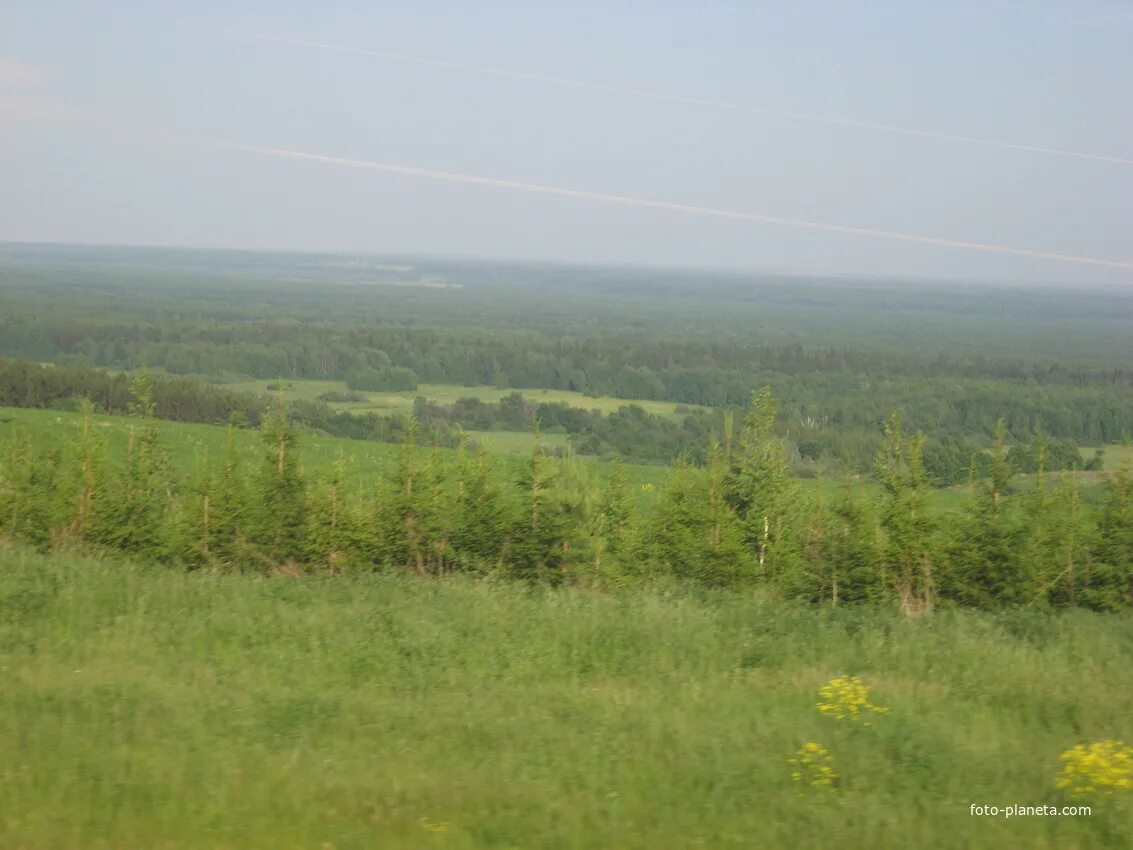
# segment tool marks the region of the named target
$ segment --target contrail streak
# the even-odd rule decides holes
[[[732,102],[673,94],[481,66],[423,57],[323,43],[270,34],[255,33],[244,36],[250,39],[380,58],[400,62],[411,63],[616,94],[749,113],[766,115],[789,119],[978,145],[1010,150],[1124,165],[1133,165],[1133,159],[1001,141],[871,122],[847,118],[773,109]]]
[[[389,173],[546,195],[675,212],[700,216],[770,224],[950,248],[1112,268],[1133,269],[1133,261],[1120,261],[1005,246],[784,217],[760,213],[737,211],[531,183],[401,165],[346,158],[295,150],[223,141],[198,141],[194,144],[264,156],[308,161],[376,172]]]

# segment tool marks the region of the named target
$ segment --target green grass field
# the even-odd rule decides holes
[[[12,547],[0,551],[0,841],[5,848],[336,848],[802,848],[1126,848],[1133,845],[1133,793],[1092,799],[1089,817],[971,817],[969,805],[1063,805],[1054,785],[1061,752],[1080,742],[1133,737],[1133,691],[1128,687],[1133,621],[1125,616],[1019,611],[1000,616],[945,612],[910,623],[881,611],[804,609],[736,595],[696,595],[678,591],[609,595],[457,580],[427,581],[382,574],[327,580],[188,574],[70,555],[43,557]],[[859,674],[873,686],[872,701],[890,710],[864,726],[819,715],[816,694],[825,681],[842,673]],[[834,790],[795,787],[786,759],[808,740],[828,747],[841,778]]]
[[[535,441],[534,433],[527,432],[490,431],[467,431],[468,438],[492,454],[503,454],[530,457]],[[545,432],[540,435],[540,441],[544,449],[569,448],[569,439],[566,434]]]
[[[676,412],[677,404],[672,402],[616,398],[607,396],[590,396],[577,392],[553,389],[515,389],[484,386],[465,386],[453,384],[420,384],[417,390],[408,392],[362,392],[367,401],[332,403],[332,408],[356,412],[403,413],[411,412],[415,398],[422,396],[433,402],[450,404],[462,398],[477,398],[486,403],[495,403],[513,392],[520,392],[531,402],[564,403],[588,410],[598,409],[605,414],[616,412],[619,407],[634,404],[653,414],[676,418],[682,415]],[[284,399],[314,400],[320,395],[329,391],[348,392],[345,381],[296,379],[282,381]],[[268,385],[277,385],[277,381],[256,380],[224,384],[228,389],[259,394],[275,394],[277,390],[267,390]]]
[[[305,473],[313,475],[325,474],[339,461],[345,461],[362,484],[378,480],[397,458],[401,446],[376,442],[310,435],[300,436],[299,451]],[[182,476],[190,474],[205,454],[214,459],[222,457],[226,449],[228,429],[222,426],[157,421],[160,443],[170,454],[173,465]],[[20,428],[39,439],[74,440],[81,434],[82,415],[63,411],[0,407],[0,437]],[[497,457],[502,466],[515,468],[525,463],[532,448],[533,436],[525,432],[469,432],[470,436]],[[130,430],[137,422],[127,417],[96,415],[92,420],[97,433],[105,436],[112,454],[125,452]],[[669,474],[669,469],[660,466],[627,464],[625,468],[631,485],[648,501],[651,491],[640,489],[648,483],[658,488]],[[247,464],[259,463],[263,444],[258,431],[237,429],[233,432],[235,448]],[[567,447],[566,436],[561,434],[543,434],[543,445],[548,448]],[[593,457],[582,457],[578,459],[597,474],[602,474],[606,466]],[[457,451],[453,449],[438,449],[444,458],[451,461],[456,459]]]

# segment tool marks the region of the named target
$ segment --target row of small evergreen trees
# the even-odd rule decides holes
[[[379,484],[363,487],[353,469],[340,462],[329,476],[311,478],[300,471],[296,430],[288,423],[284,407],[264,419],[260,468],[248,470],[231,443],[221,458],[204,458],[190,478],[178,478],[158,437],[151,384],[144,373],[133,385],[135,422],[123,462],[111,462],[106,443],[93,432],[88,404],[80,439],[61,446],[16,433],[0,449],[0,535],[47,549],[76,546],[154,559],[182,568],[332,574],[358,570],[403,569],[431,577],[459,571],[555,583],[632,584],[674,579],[715,587],[764,587],[775,594],[835,605],[871,602],[898,604],[910,616],[944,603],[981,607],[1070,605],[1113,611],[1133,604],[1133,476],[1127,466],[1108,477],[1100,504],[1083,504],[1075,477],[1050,482],[1040,456],[1034,489],[1010,494],[1011,469],[1000,433],[988,478],[974,483],[963,511],[931,513],[925,505],[931,486],[922,463],[923,436],[906,434],[897,415],[889,419],[875,471],[880,497],[849,480],[836,498],[802,490],[789,474],[785,444],[774,432],[776,405],[768,389],[757,393],[737,435],[730,417],[704,465],[679,464],[647,510],[639,510],[625,470],[615,462],[602,477],[573,457],[551,459],[537,445],[523,471],[513,475],[484,453],[418,447],[415,428]]]

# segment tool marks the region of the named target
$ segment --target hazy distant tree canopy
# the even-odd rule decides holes
[[[106,249],[11,247],[0,260],[0,354],[72,366],[151,370],[209,380],[318,378],[343,380],[351,392],[414,392],[421,383],[504,386],[533,397],[536,389],[560,389],[632,399],[656,399],[714,408],[743,408],[754,390],[769,384],[779,400],[776,428],[790,443],[795,473],[870,472],[886,416],[900,408],[906,426],[927,433],[923,462],[937,483],[961,482],[992,442],[995,423],[1003,420],[1009,444],[1028,444],[1042,434],[1053,439],[1047,468],[1075,467],[1074,446],[1119,442],[1133,422],[1133,356],[1133,296],[1118,290],[1068,290],[799,279],[636,269],[580,269],[546,265],[362,258],[346,266],[328,257]],[[524,430],[535,416],[567,432],[579,452],[666,463],[683,454],[702,464],[709,434],[721,432],[720,414],[692,408],[682,423],[652,416],[631,405],[607,417],[543,403],[520,415],[513,407],[464,401],[447,407],[426,404],[418,414],[451,445],[451,428]],[[264,402],[226,394],[221,388],[164,379],[155,384],[160,417],[215,422],[234,415],[255,425]],[[81,370],[61,370],[46,401],[14,377],[3,393],[9,404],[47,405],[85,394],[107,411],[120,409],[125,379],[105,379],[105,386],[79,387]],[[316,401],[296,404],[296,420],[316,429],[349,436],[399,440],[404,428],[383,415],[349,416]],[[1023,471],[1035,466],[1023,448],[1013,448],[1012,462]]]

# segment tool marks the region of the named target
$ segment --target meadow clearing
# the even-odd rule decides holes
[[[568,390],[540,388],[521,389],[501,387],[421,383],[414,391],[355,391],[366,400],[350,402],[331,402],[332,408],[354,412],[411,413],[416,397],[423,397],[432,402],[448,405],[465,398],[476,398],[491,405],[513,393],[520,393],[532,403],[563,403],[586,410],[598,410],[606,415],[628,405],[637,405],[649,413],[676,419],[695,406],[645,399],[627,399],[608,396],[592,396]],[[281,392],[285,400],[299,399],[312,400],[327,392],[351,392],[343,380],[284,379],[279,381],[253,380],[222,384],[228,389],[264,395]]]

